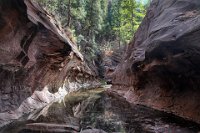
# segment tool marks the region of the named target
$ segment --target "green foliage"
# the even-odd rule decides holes
[[[133,35],[136,31],[140,24],[146,12],[146,10],[145,5],[139,2],[137,2],[134,0],[122,0],[124,1],[118,0],[114,0],[112,8],[112,13],[113,18],[112,29],[118,33],[118,37],[119,37],[121,41],[125,42],[130,40],[131,39]]]
[[[95,44],[97,43],[101,43],[101,40],[109,40],[118,39],[123,42],[129,41],[139,26],[146,12],[146,9],[149,4],[150,0],[141,0],[143,1],[137,0],[37,0],[47,9],[56,16],[57,16],[63,26],[66,26],[70,28],[75,30],[75,36],[79,36],[81,35],[88,41]]]
[[[119,46],[126,43],[131,40],[134,34],[138,28],[146,12],[147,5],[149,0],[145,0],[146,5],[138,0],[37,0],[51,13],[60,21],[62,26],[67,29],[71,29],[76,39],[80,51],[84,54],[88,61],[93,62],[93,60],[97,59],[97,55],[100,53],[100,48],[110,46],[111,42],[118,42]]]

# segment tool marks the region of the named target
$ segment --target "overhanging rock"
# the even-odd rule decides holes
[[[200,87],[200,43],[200,0],[153,0],[148,10],[147,14],[129,46],[124,57],[124,59],[113,74],[113,82],[114,86],[113,89],[117,89],[120,94],[127,98],[128,101],[142,104],[161,110],[169,111],[183,117],[191,119],[197,122],[200,122],[200,117],[199,113],[200,107]]]
[[[76,46],[52,17],[35,2],[31,0],[1,0],[0,5],[0,81],[0,127],[12,121],[12,120],[20,118],[22,115],[27,114],[36,109],[44,107],[46,104],[50,103],[54,100],[59,99],[59,97],[63,97],[66,93],[79,89],[82,87],[88,87],[96,83],[94,79],[96,75],[88,67],[85,63],[81,54],[78,50]]]

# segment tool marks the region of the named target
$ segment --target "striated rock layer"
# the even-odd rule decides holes
[[[127,50],[123,60],[113,74],[113,90],[124,96],[129,101],[133,103],[137,103],[146,105],[160,110],[164,110],[195,121],[200,123],[200,80],[200,19],[200,0],[153,0],[141,25],[135,35]]]
[[[27,114],[36,109],[44,107],[46,104],[50,103],[54,100],[59,99],[59,97],[63,97],[67,93],[92,84],[90,82],[95,75],[85,64],[82,56],[77,49],[76,45],[74,44],[54,19],[36,3],[30,0],[1,0],[0,3],[0,76],[0,127],[8,123],[13,120],[21,117],[25,114]]]

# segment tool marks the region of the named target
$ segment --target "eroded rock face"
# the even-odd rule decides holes
[[[0,63],[0,127],[10,121],[10,120],[17,119],[23,115],[38,108],[43,107],[54,100],[58,99],[59,96],[63,97],[65,93],[79,89],[80,89],[81,85],[86,86],[90,83],[84,84],[83,80],[90,82],[95,75],[87,66],[84,62],[82,56],[77,49],[75,44],[70,39],[54,19],[36,3],[30,0],[0,0],[0,56],[1,54]]]
[[[200,82],[200,37],[199,39],[200,31],[200,0],[153,0],[147,13],[147,14],[129,46],[124,57],[124,61],[117,68],[113,75],[113,80],[114,88],[120,94],[124,96],[130,102],[143,104],[157,109],[172,112],[180,116],[191,119],[197,122],[200,122],[200,116],[199,112],[200,108],[200,88],[199,90]]]

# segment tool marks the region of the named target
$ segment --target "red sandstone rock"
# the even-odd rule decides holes
[[[52,17],[36,3],[31,0],[1,0],[0,3],[0,72],[0,127],[6,123],[18,118],[25,114],[27,114],[36,109],[43,107],[55,100],[60,96],[63,97],[67,90],[68,92],[80,89],[81,85],[86,86],[82,81],[95,81],[95,74],[87,66],[84,62],[82,56],[75,45],[65,33],[64,31]],[[62,91],[57,92],[59,88],[63,88]]]
[[[199,8],[200,4],[200,0],[153,0],[148,10],[147,14],[129,46],[123,61],[116,69],[113,75],[113,89],[117,90],[122,95],[127,98],[128,101],[135,103],[143,104],[160,110],[164,110],[195,121],[200,123],[200,116],[199,112],[200,108],[200,67],[200,10]]]

